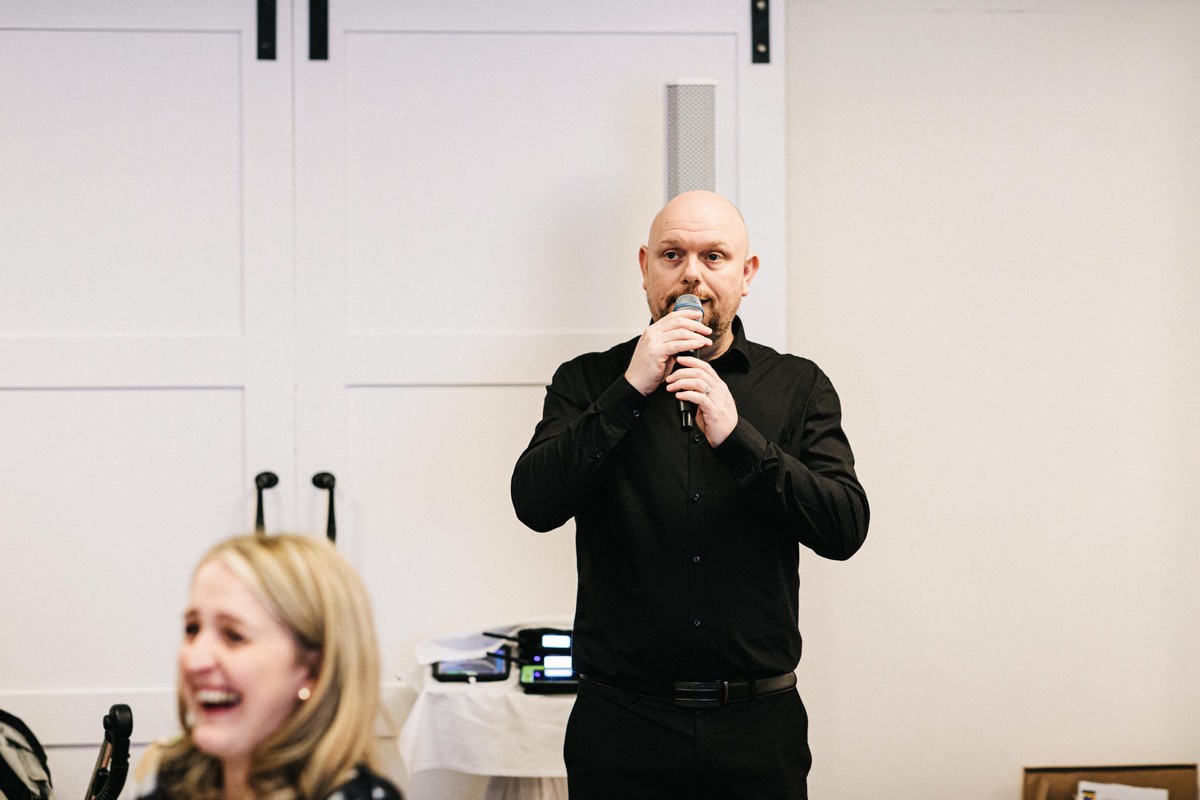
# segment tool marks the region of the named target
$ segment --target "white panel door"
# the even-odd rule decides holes
[[[131,703],[140,740],[172,729],[174,656],[189,571],[204,548],[253,524],[253,475],[267,468],[290,476],[293,465],[291,105],[290,61],[257,60],[255,5],[241,0],[196,2],[0,2],[0,421],[0,677],[0,705],[21,714],[47,744],[98,744],[104,733],[99,722],[112,702]],[[268,515],[283,525],[290,485],[274,489]],[[290,50],[290,18],[284,14],[278,27],[281,44]]]
[[[336,474],[339,544],[361,568],[375,601],[384,651],[392,665],[404,662],[415,642],[436,632],[573,611],[575,581],[572,531],[535,536],[516,521],[507,493],[510,471],[539,416],[544,387],[559,362],[584,350],[604,348],[637,334],[649,321],[635,255],[664,196],[664,85],[682,79],[716,83],[717,189],[742,204],[765,266],[745,309],[750,334],[777,346],[784,344],[782,65],[751,63],[749,4],[739,1],[710,3],[340,2],[330,5],[328,60],[309,59],[307,7],[296,17],[297,127],[298,468],[301,480],[323,470]],[[299,516],[324,526],[325,500],[315,495]]]
[[[257,58],[256,3],[245,0],[195,2],[0,0],[0,601],[0,705],[22,714],[51,746],[95,745],[99,720],[113,701],[134,705],[138,742],[172,731],[172,665],[188,572],[209,543],[253,525],[255,474],[273,470],[281,483],[266,493],[267,532],[325,530],[328,495],[310,484],[317,471],[337,475],[338,545],[359,565],[373,595],[389,667],[404,661],[416,640],[443,629],[572,612],[574,579],[572,532],[536,536],[517,524],[508,501],[509,472],[539,416],[543,387],[561,359],[635,335],[648,320],[635,260],[651,216],[663,200],[663,94],[669,80],[706,80],[717,84],[717,189],[741,203],[765,266],[744,309],[754,338],[781,346],[784,339],[782,67],[751,64],[748,5],[742,1],[572,4],[540,2],[332,2],[327,60],[308,59],[308,3],[278,2],[276,61]],[[779,3],[771,25],[782,36]]]

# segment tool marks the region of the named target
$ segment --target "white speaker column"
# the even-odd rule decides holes
[[[665,85],[664,108],[665,120],[665,194],[667,201],[683,192],[700,189],[716,191],[715,136],[715,105],[716,83],[702,81],[679,81]]]

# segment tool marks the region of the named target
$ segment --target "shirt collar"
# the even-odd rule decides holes
[[[731,331],[733,335],[733,340],[729,348],[719,357],[712,362],[713,367],[719,372],[727,370],[732,371],[748,372],[750,368],[749,346],[740,317],[736,316],[731,325]]]

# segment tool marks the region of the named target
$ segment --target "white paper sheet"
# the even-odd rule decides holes
[[[1077,789],[1076,800],[1169,800],[1168,789],[1137,787],[1120,784],[1111,784],[1086,781],[1080,781]]]

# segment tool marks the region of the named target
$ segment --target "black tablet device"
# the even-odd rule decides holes
[[[436,680],[446,682],[474,682],[501,681],[508,678],[510,669],[507,653],[503,650],[476,658],[439,661],[432,664],[432,677]]]

